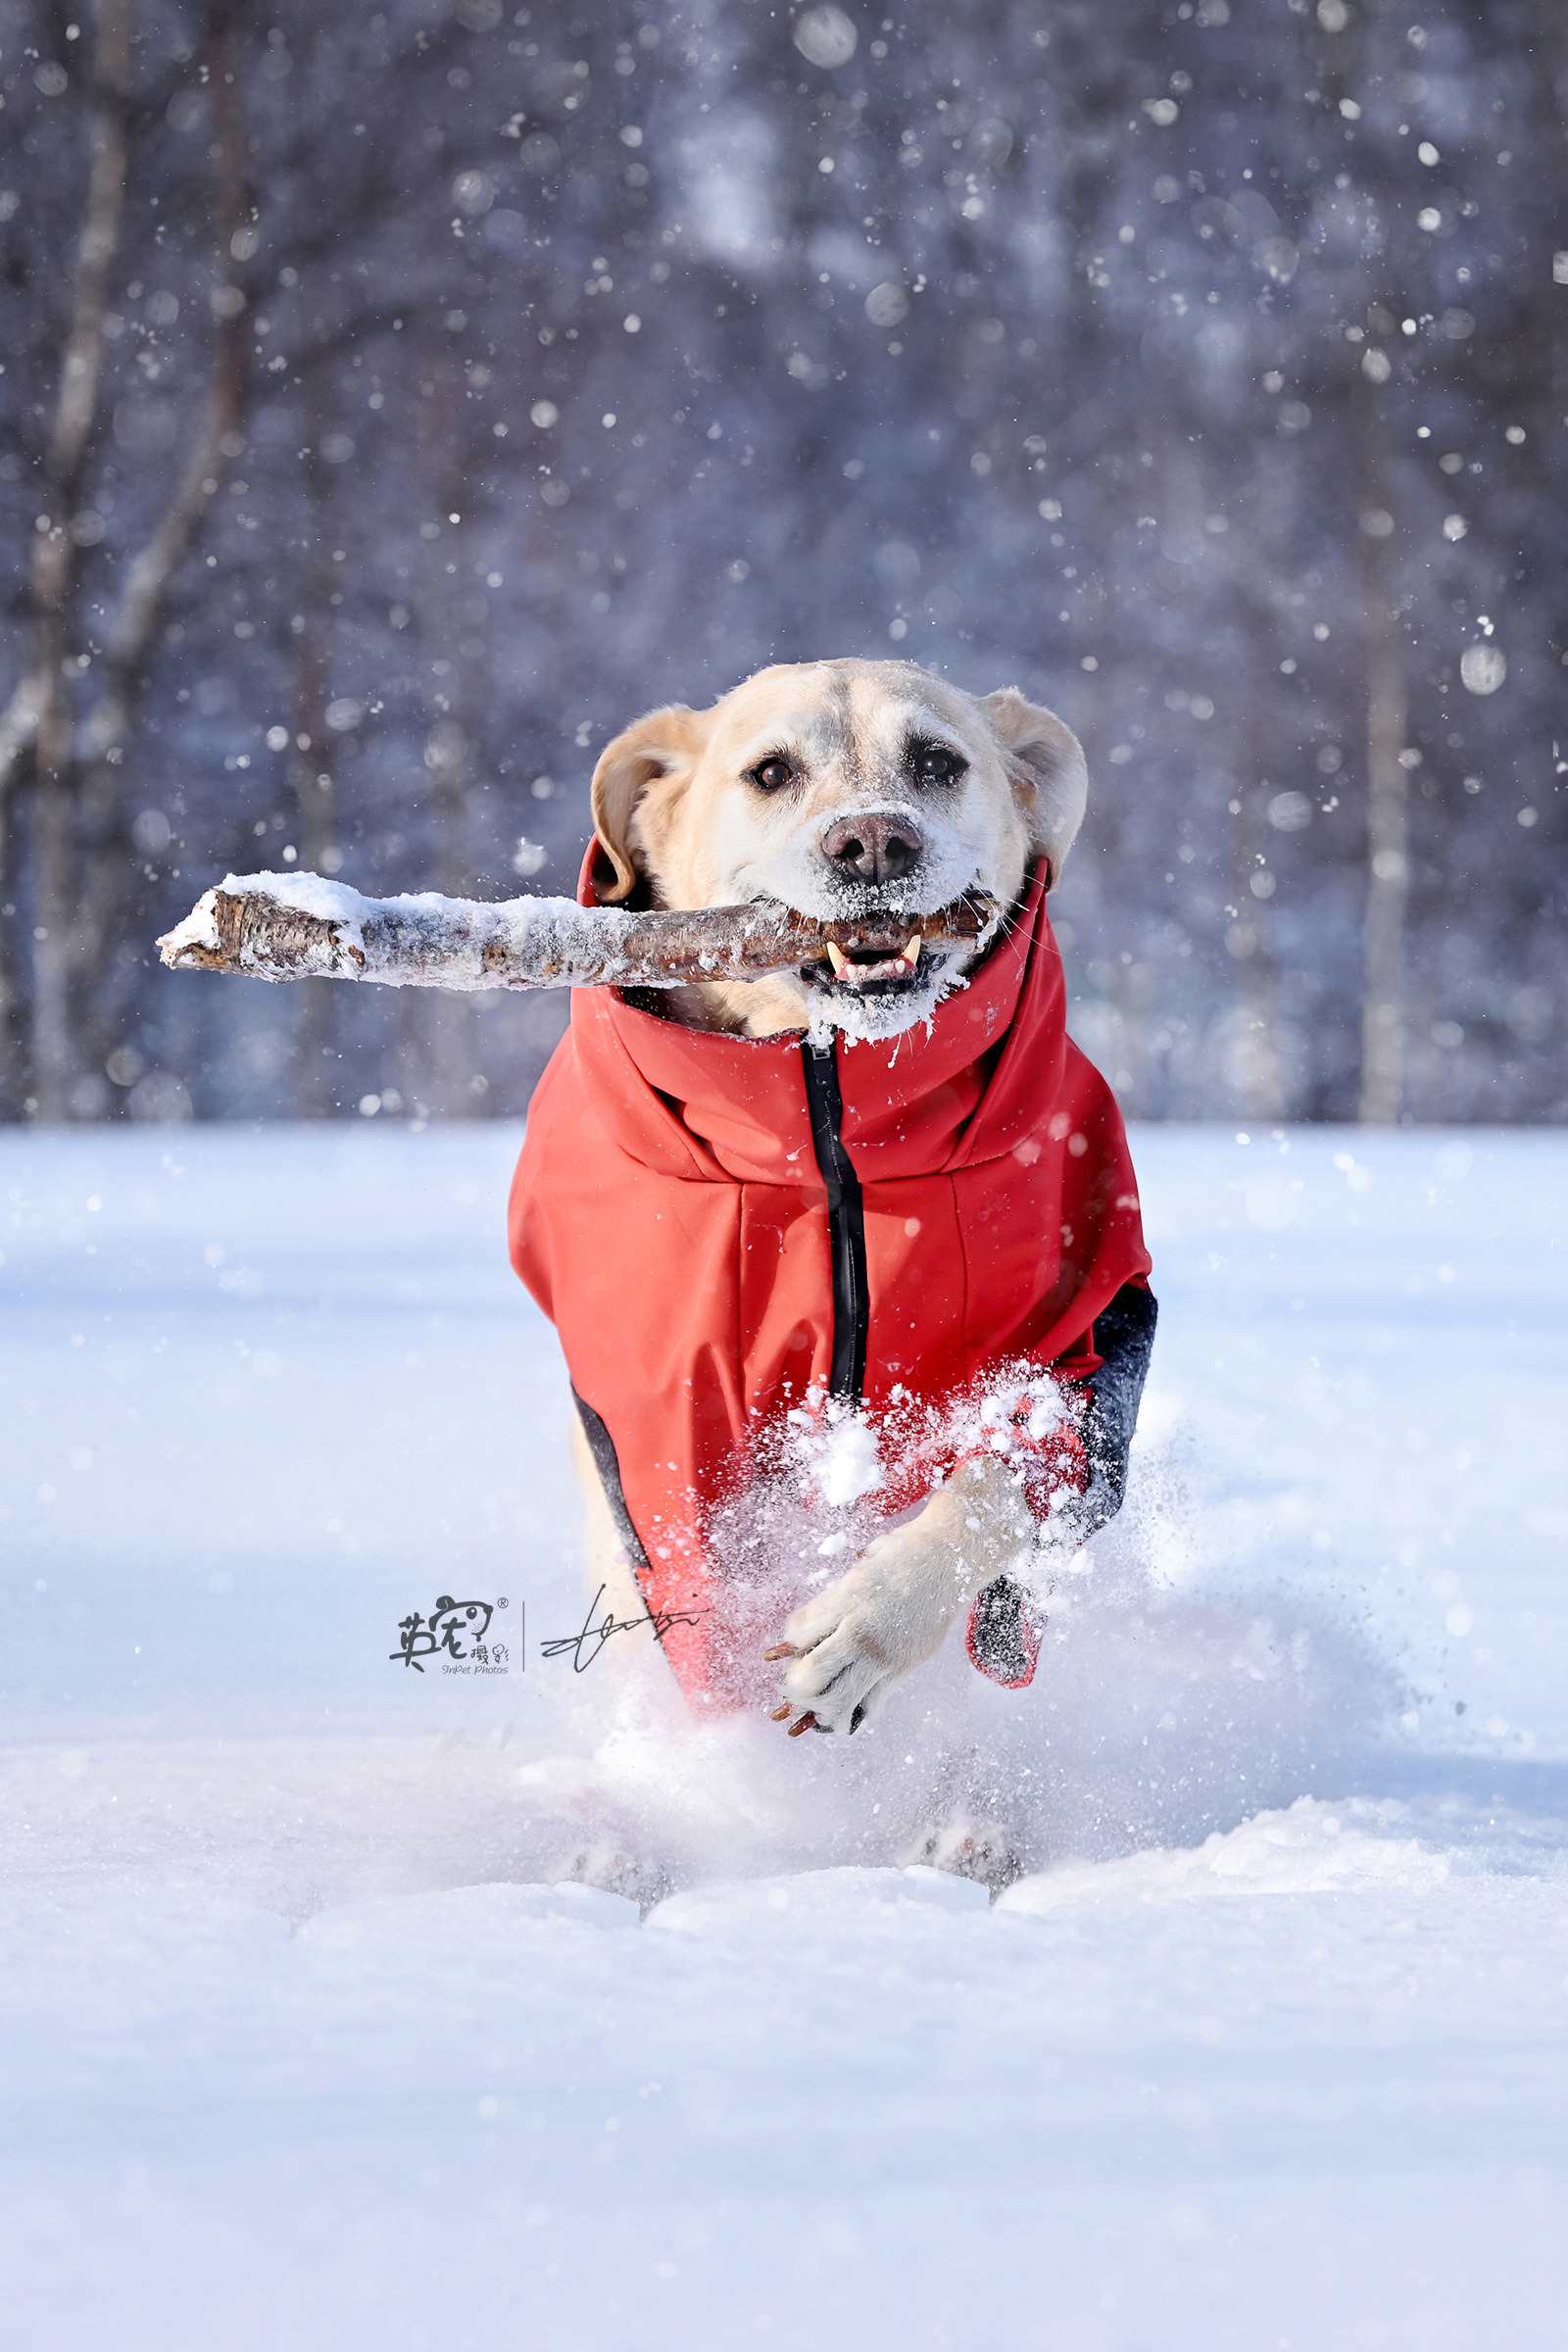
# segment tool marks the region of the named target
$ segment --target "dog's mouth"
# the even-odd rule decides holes
[[[922,934],[917,930],[891,953],[882,947],[842,947],[830,940],[824,956],[801,966],[800,977],[805,984],[828,995],[883,998],[912,993],[924,979],[929,980],[947,963],[946,955],[927,955]]]
[[[821,995],[842,1000],[895,998],[928,990],[956,955],[971,955],[982,949],[992,934],[999,911],[995,900],[973,888],[949,906],[923,914],[874,909],[856,917],[813,925],[821,951],[805,957],[797,967],[802,984]]]

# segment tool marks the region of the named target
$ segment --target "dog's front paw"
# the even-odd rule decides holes
[[[895,1682],[934,1653],[968,1595],[963,1561],[950,1537],[916,1523],[876,1540],[845,1577],[792,1613],[783,1630],[784,1640],[767,1656],[793,1659],[783,1678],[779,1721],[800,1709],[790,1735],[808,1729],[853,1732],[881,1704]]]

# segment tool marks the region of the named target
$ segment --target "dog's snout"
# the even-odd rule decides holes
[[[838,872],[865,882],[879,882],[907,875],[918,861],[926,845],[914,818],[901,812],[879,811],[840,818],[824,833],[820,846],[823,857]]]

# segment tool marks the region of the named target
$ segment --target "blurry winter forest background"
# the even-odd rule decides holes
[[[1092,810],[1057,904],[1080,1038],[1139,1115],[1546,1120],[1568,1111],[1564,967],[1567,574],[1568,10],[1550,0],[925,0],[792,10],[755,0],[347,0],[330,10],[293,0],[0,0],[0,558],[7,621],[0,685],[3,1114],[56,1118],[515,1112],[524,1102],[565,1005],[166,974],[150,944],[222,871],[298,863],[375,891],[569,891],[588,830],[587,778],[607,737],[658,702],[707,701],[769,659],[908,656],[980,692],[1010,681],[1064,712],[1090,752]]]

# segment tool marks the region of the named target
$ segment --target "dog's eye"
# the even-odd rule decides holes
[[[920,784],[941,785],[953,783],[965,772],[966,763],[959,756],[940,746],[928,744],[914,747],[910,757],[914,780]]]
[[[776,792],[795,781],[795,773],[788,760],[781,757],[770,757],[749,772],[749,781],[764,792]]]

